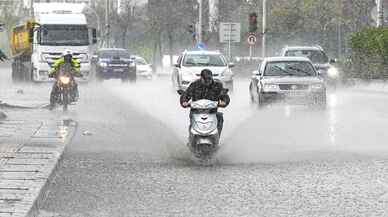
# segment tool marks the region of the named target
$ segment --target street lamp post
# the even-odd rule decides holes
[[[202,5],[202,0],[198,0],[199,8],[199,15],[198,30],[198,38],[197,42],[200,43],[202,42],[202,7],[203,3]]]
[[[107,47],[110,47],[110,25],[109,20],[110,4],[109,6],[110,2],[109,0],[106,0],[105,16],[106,32],[106,43],[105,43]]]
[[[263,14],[262,23],[262,57],[264,58],[266,55],[266,41],[267,23],[267,0],[263,0],[262,10]]]
[[[384,13],[383,0],[377,0],[377,27],[382,27],[384,24]]]

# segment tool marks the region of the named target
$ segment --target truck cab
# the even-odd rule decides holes
[[[13,39],[13,49],[14,53],[13,76],[14,80],[31,80],[35,82],[42,82],[49,81],[48,73],[53,63],[58,59],[62,57],[62,53],[66,50],[71,50],[75,59],[81,64],[81,72],[84,76],[81,80],[88,80],[91,69],[91,57],[96,48],[97,34],[95,29],[89,27],[86,16],[81,11],[65,10],[75,4],[43,3],[35,5],[35,13],[33,25],[26,25],[24,31],[28,31],[28,46],[23,45],[23,41]],[[13,33],[13,37],[20,36],[23,32],[23,27],[18,32],[16,27]]]

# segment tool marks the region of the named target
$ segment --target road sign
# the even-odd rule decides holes
[[[241,27],[240,23],[220,23],[220,42],[222,43],[226,43],[230,42],[235,43],[239,43],[241,40],[240,36],[241,32]]]
[[[247,41],[250,46],[254,46],[256,44],[257,40],[257,39],[256,35],[250,34],[249,36],[248,34]]]

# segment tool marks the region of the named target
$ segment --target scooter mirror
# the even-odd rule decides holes
[[[177,90],[177,92],[179,95],[183,95],[185,91],[184,91],[180,89],[181,90]]]

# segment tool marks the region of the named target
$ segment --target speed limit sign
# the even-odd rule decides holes
[[[248,44],[252,46],[256,44],[257,40],[257,39],[256,35],[254,35],[250,34],[247,38],[247,40]]]

